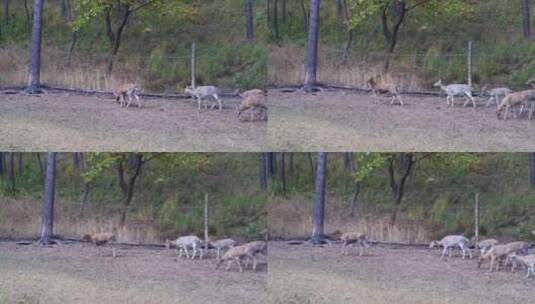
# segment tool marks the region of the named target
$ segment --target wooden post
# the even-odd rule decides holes
[[[478,241],[479,241],[479,231],[480,213],[480,208],[479,193],[476,193],[475,198],[475,240]]]
[[[468,78],[467,78],[469,87],[470,86],[472,86],[472,54],[473,42],[470,40],[468,43],[467,65],[468,74]]]
[[[195,42],[192,43],[191,56],[191,85],[194,89],[196,86],[195,79],[195,75],[196,57],[196,47]]]
[[[205,193],[204,216],[204,231],[205,249],[207,253],[208,251],[209,236],[208,233],[208,195],[209,194]]]

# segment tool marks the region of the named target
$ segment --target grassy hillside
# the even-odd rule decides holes
[[[190,81],[190,52],[192,41],[197,43],[197,84],[213,84],[228,88],[239,88],[243,89],[263,86],[265,82],[267,56],[263,43],[266,39],[265,19],[260,1],[255,1],[254,12],[256,42],[245,43],[245,20],[242,2],[230,0],[214,1],[195,1],[184,1],[172,10],[149,8],[135,12],[128,22],[112,75],[107,75],[106,69],[110,46],[106,33],[103,15],[94,18],[79,31],[70,62],[67,55],[73,40],[73,23],[60,17],[57,2],[45,2],[44,14],[42,79],[44,83],[64,86],[99,89],[108,89],[123,79],[140,81],[148,91],[181,91]],[[26,62],[29,37],[26,15],[22,1],[17,1],[10,6],[11,17],[8,26],[2,26],[0,33],[0,69],[4,71],[0,77],[0,85],[23,85],[25,81]],[[71,20],[75,20],[80,14],[73,5]]]
[[[355,0],[345,0],[341,16],[337,18],[336,1],[322,1],[320,27],[319,81],[352,86],[363,87],[367,78],[383,72],[384,64],[388,58],[390,64],[386,78],[395,80],[406,89],[418,89],[427,88],[440,77],[449,82],[466,82],[466,57],[468,41],[473,41],[473,82],[478,85],[486,83],[507,85],[517,88],[523,88],[527,79],[535,74],[535,46],[532,39],[527,41],[523,38],[521,8],[520,1],[454,1],[419,6],[408,13],[400,28],[397,45],[393,53],[389,53],[383,31],[380,12],[368,14],[351,7]],[[278,23],[278,38],[273,38],[270,48],[270,59],[269,82],[274,84],[301,83],[303,78],[304,48],[306,44],[306,30],[300,1],[287,1],[286,16],[280,8]],[[348,45],[352,17],[359,14],[366,15],[352,31],[351,43]],[[531,16],[535,15],[535,5],[531,5]],[[411,6],[419,1],[406,1]],[[462,2],[459,9],[454,3]],[[305,0],[305,11],[309,9]],[[389,18],[390,30],[393,23]],[[532,29],[535,24],[532,19]]]
[[[203,234],[204,196],[208,193],[209,205],[209,229],[212,237],[229,236],[246,239],[259,237],[266,226],[264,205],[267,197],[259,189],[257,178],[258,154],[145,154],[141,173],[135,183],[133,199],[127,210],[125,226],[119,230],[119,238],[124,241],[155,242],[187,233]],[[58,161],[56,204],[55,233],[64,236],[79,236],[84,233],[108,230],[118,226],[125,199],[118,176],[119,161],[122,161],[126,184],[130,181],[135,167],[131,154],[85,154],[75,163],[72,154],[60,154]],[[36,236],[39,232],[42,192],[42,175],[36,153],[15,154],[15,192],[11,187],[8,165],[1,174],[0,200],[0,237]],[[20,168],[18,155],[22,155],[22,169]],[[9,164],[9,154],[7,158],[3,164]]]
[[[494,237],[534,239],[532,232],[535,228],[535,190],[529,185],[528,154],[513,153],[453,154],[415,154],[417,161],[405,185],[405,194],[400,206],[400,212],[394,226],[389,225],[390,217],[395,208],[387,164],[381,160],[374,163],[368,158],[377,154],[353,154],[358,173],[352,173],[346,165],[342,154],[330,153],[328,158],[326,213],[326,232],[357,230],[364,230],[375,239],[398,241],[423,242],[446,234],[461,233],[473,236],[475,195],[479,193],[481,208],[481,234]],[[289,172],[286,192],[282,191],[279,176],[273,187],[275,195],[268,203],[268,225],[273,236],[290,237],[306,236],[310,234],[313,196],[313,176],[309,161],[315,156],[297,152],[292,158],[293,170],[286,155],[286,165]],[[355,192],[355,179],[364,176],[352,215],[350,202]],[[396,181],[400,178],[400,166],[395,165]],[[383,157],[389,157],[393,154],[379,154]]]

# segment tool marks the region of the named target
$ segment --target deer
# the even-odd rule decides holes
[[[131,83],[125,83],[116,87],[113,93],[115,98],[117,102],[120,102],[121,107],[125,107],[128,108],[132,101],[134,97],[137,102],[138,108],[141,108],[141,101],[139,95],[141,92],[141,88],[137,84]]]
[[[214,98],[217,102],[219,106],[219,109],[221,112],[222,108],[222,103],[219,97],[220,91],[217,87],[213,86],[200,86],[195,88],[188,86],[187,86],[184,91],[187,94],[197,99],[198,105],[198,111],[202,110],[201,109],[201,104],[203,99],[206,98],[210,97]],[[211,108],[212,109],[215,107],[215,103]],[[205,103],[205,109],[207,109],[207,105]]]
[[[465,96],[467,100],[463,106],[465,106],[471,101],[475,109],[476,105],[474,99],[472,95],[472,89],[470,85],[464,84],[455,84],[443,85],[442,80],[440,79],[432,86],[438,87],[447,94],[446,102],[448,106],[454,107],[454,96]]]
[[[381,83],[380,81],[380,77],[377,77],[379,81],[378,83],[374,78],[375,77],[371,77],[367,82],[368,86],[371,87],[374,99],[374,103],[377,103],[377,93],[389,93],[393,96],[392,97],[390,104],[393,105],[396,99],[398,100],[401,106],[405,105],[404,104],[400,94],[396,85],[392,83],[387,82],[385,83]]]

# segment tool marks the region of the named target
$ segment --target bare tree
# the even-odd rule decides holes
[[[315,192],[313,212],[313,225],[311,243],[316,244],[320,244],[324,234],[324,219],[325,199],[326,177],[327,157],[327,153],[323,152],[319,152],[317,156],[317,166],[315,184]]]
[[[317,62],[318,45],[319,33],[319,22],[320,0],[310,0],[310,12],[309,25],[306,58],[305,78],[304,83],[304,89],[307,91],[311,91],[316,84]]]
[[[47,165],[44,189],[42,212],[42,217],[41,234],[40,243],[44,245],[50,244],[53,233],[54,204],[55,189],[56,169],[56,152],[48,152],[47,155]]]
[[[246,39],[249,41],[254,41],[255,37],[254,34],[254,30],[253,9],[253,5],[252,0],[245,0],[245,6],[246,26]]]
[[[412,154],[408,153],[399,153],[398,158],[399,159],[400,175],[399,179],[396,178],[395,167],[394,165],[395,161],[395,156],[392,156],[389,160],[389,165],[388,169],[390,180],[390,186],[392,191],[394,202],[394,209],[392,213],[391,218],[390,224],[393,226],[396,222],[397,216],[400,210],[401,202],[403,198],[405,186],[406,181],[410,174],[414,165],[415,161]]]
[[[28,69],[28,82],[26,92],[32,94],[42,93],[40,79],[41,57],[42,33],[42,22],[43,0],[34,0],[33,19],[32,33],[31,37],[30,50],[30,59]]]
[[[525,39],[529,39],[531,35],[530,16],[530,0],[521,0],[522,4],[523,27],[523,35]]]
[[[286,192],[287,188],[286,171],[285,158],[285,153],[283,152],[281,153],[280,168],[280,177],[282,185],[282,191],[285,192]]]
[[[119,181],[119,185],[123,193],[123,209],[121,213],[120,224],[122,226],[125,224],[127,212],[133,198],[135,183],[137,179],[141,172],[141,169],[144,163],[143,156],[142,154],[129,154],[134,156],[135,162],[132,173],[127,183],[125,180],[125,174],[124,163],[123,159],[119,160],[117,169]]]

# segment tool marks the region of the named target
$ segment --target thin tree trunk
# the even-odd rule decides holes
[[[523,35],[526,40],[530,39],[531,34],[530,7],[530,0],[522,0],[522,7],[523,31]]]
[[[12,194],[16,192],[15,175],[15,154],[14,152],[10,152],[9,155],[9,169],[8,173],[9,187],[10,193],[12,193]]]
[[[530,177],[530,182],[531,186],[535,191],[535,152],[534,152],[530,153],[529,169]]]
[[[83,218],[83,215],[87,205],[87,203],[91,188],[89,183],[84,183],[84,190],[81,201],[80,207],[80,211],[79,218]]]
[[[5,26],[8,26],[10,22],[9,9],[9,0],[4,0],[4,6],[3,10],[4,16],[4,22]]]
[[[30,52],[30,60],[28,68],[28,77],[27,92],[32,94],[41,92],[40,85],[41,87],[40,79],[41,57],[42,33],[42,20],[43,4],[43,0],[34,0],[33,19],[33,23],[31,39]]]
[[[309,15],[306,8],[304,0],[300,0],[300,4],[302,12],[303,18],[303,24],[305,29],[309,28],[308,27],[309,17]]]
[[[19,173],[18,171],[19,176],[22,176],[24,172],[23,159],[23,154],[24,153],[20,152],[18,154],[18,169]]]
[[[285,153],[283,152],[281,153],[280,170],[280,177],[282,185],[282,191],[285,192],[286,192],[287,189],[286,184],[286,174],[285,157]]]
[[[343,9],[343,0],[336,0],[336,15],[337,23],[340,25],[344,24],[343,23],[343,16],[344,18]]]
[[[119,167],[121,168],[120,173],[121,180],[123,192],[126,196],[123,205],[123,209],[121,213],[120,226],[124,226],[126,219],[126,215],[130,206],[134,194],[135,184],[136,180],[140,174],[143,163],[143,154],[136,154],[136,163],[135,170],[130,179],[128,185],[124,181],[124,176],[122,173],[122,165]]]
[[[268,153],[264,152],[262,152],[260,156],[260,183],[260,189],[263,191],[267,191],[268,183]]]
[[[0,152],[0,176],[3,176],[4,172],[4,152]]]
[[[105,21],[107,34],[110,41],[111,47],[110,58],[109,58],[107,70],[108,74],[111,74],[113,67],[116,55],[117,55],[121,44],[122,38],[123,33],[129,19],[131,12],[129,5],[117,5],[118,13],[121,19],[114,33],[111,23],[111,9],[108,10],[105,15]]]
[[[54,202],[55,190],[56,166],[56,152],[48,152],[47,155],[47,165],[43,199],[42,217],[41,234],[40,243],[44,245],[50,244],[53,233]]]
[[[320,244],[322,239],[324,235],[324,220],[325,198],[326,175],[327,159],[327,154],[324,152],[319,152],[317,156],[317,166],[315,184],[315,194],[313,212],[313,220],[312,235],[311,242],[314,244]]]
[[[269,152],[269,159],[268,157],[269,163],[269,172],[272,177],[275,175],[276,171],[276,156],[274,152]]]
[[[314,162],[312,157],[312,153],[308,152],[310,153],[307,153],[307,159],[308,157],[311,173],[311,175],[314,179],[315,175],[315,169]]]
[[[306,59],[306,67],[305,72],[304,87],[305,91],[312,91],[316,84],[317,62],[318,47],[319,31],[319,22],[320,0],[310,0],[310,18],[308,36]]]
[[[398,215],[399,214],[404,193],[404,189],[406,181],[410,174],[414,164],[414,162],[412,154],[406,153],[400,153],[399,158],[400,166],[402,171],[402,175],[399,181],[400,182],[396,181],[395,175],[394,164],[394,157],[390,158],[389,167],[390,185],[392,190],[394,202],[394,209],[392,213],[390,223],[392,227],[395,223]]]
[[[269,29],[271,26],[271,0],[266,0],[265,5],[266,15],[267,25]]]
[[[293,152],[291,153],[289,153],[289,167],[288,174],[290,177],[291,178],[294,176],[295,172],[294,154]]]
[[[246,39],[249,41],[253,41],[255,40],[254,31],[253,8],[253,4],[252,0],[245,0],[245,6],[246,26]]]
[[[41,181],[43,184],[45,175],[44,168],[43,164],[41,160],[40,154],[38,151],[35,155],[39,166]]]
[[[272,17],[273,23],[274,39],[278,40],[280,37],[278,22],[278,0],[274,0],[273,5],[273,15]]]
[[[350,49],[353,41],[354,33],[355,29],[351,29],[346,33],[348,34],[346,43],[343,54],[343,59],[342,61],[345,65],[347,62],[348,58]]]
[[[67,20],[67,5],[66,0],[59,0],[59,14],[62,20],[65,21]]]
[[[24,0],[24,8],[25,12],[26,20],[28,31],[31,31],[32,25],[32,18],[30,13],[30,9],[29,9],[27,1],[29,0]]]
[[[70,42],[67,56],[66,65],[69,66],[70,66],[71,61],[73,52],[76,44],[78,40],[78,33],[77,31],[73,31],[71,35],[71,42]]]
[[[282,21],[284,25],[287,21],[287,0],[282,0]]]

